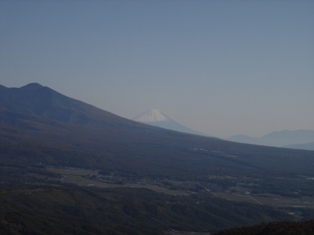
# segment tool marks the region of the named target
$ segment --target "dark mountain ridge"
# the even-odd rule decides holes
[[[275,163],[276,170],[293,173],[299,170],[298,165],[304,170],[304,174],[312,171],[313,152],[308,151],[292,150],[242,144],[225,141],[215,138],[193,135],[163,129],[129,120],[74,99],[65,96],[47,87],[36,84],[30,84],[20,88],[1,88],[0,103],[1,110],[0,115],[0,123],[2,144],[7,144],[23,146],[41,146],[41,148],[69,148],[76,151],[91,152],[96,155],[100,164],[94,164],[95,167],[102,167],[109,162],[116,167],[123,168],[124,164],[128,164],[138,171],[151,168],[157,171],[168,172],[169,167],[173,168],[172,174],[178,174],[186,168],[190,168],[193,175],[207,175],[208,171],[222,173],[222,170],[231,173],[235,171],[263,171],[272,169]],[[19,148],[14,148],[10,151],[18,151]],[[281,157],[286,158],[284,162]]]
[[[212,232],[233,226],[241,226],[276,220],[308,219],[314,214],[310,204],[303,204],[313,197],[313,180],[314,152],[236,143],[215,138],[186,134],[143,124],[132,121],[63,95],[49,88],[35,83],[19,88],[0,87],[0,234],[42,234],[49,230],[54,235],[54,228],[58,228],[58,234],[165,234],[165,231],[180,230],[187,231]],[[301,208],[287,207],[286,200],[296,202],[290,198],[300,199]],[[264,205],[251,197],[257,197],[269,204]],[[273,196],[277,202],[282,201],[283,205],[273,205]],[[238,201],[238,197],[246,199]]]
[[[65,96],[49,88],[36,83],[32,83],[20,88],[9,88],[1,87],[0,104],[4,109],[17,113],[29,114],[40,117],[58,121],[81,124],[86,124],[92,122],[96,122],[106,118],[106,122],[115,122],[114,119],[123,123],[123,119],[115,115],[97,108],[91,105],[85,103]]]

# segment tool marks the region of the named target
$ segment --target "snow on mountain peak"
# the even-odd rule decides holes
[[[164,115],[159,109],[151,109],[142,114],[137,116],[134,118],[132,119],[135,121],[147,123],[154,122],[165,122],[169,120],[169,118]]]
[[[159,127],[165,129],[172,130],[180,132],[193,134],[196,135],[205,135],[201,133],[184,126],[183,125],[168,117],[164,114],[158,109],[151,109],[133,118],[132,120],[150,125]]]

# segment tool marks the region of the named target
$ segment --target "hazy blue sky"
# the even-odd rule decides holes
[[[129,1],[37,0],[0,0],[0,84],[9,87],[19,87],[34,81],[54,89],[64,94],[91,104],[124,117],[131,118],[151,108],[158,108],[172,118],[189,127],[208,134],[220,137],[228,137],[235,134],[245,134],[253,136],[260,136],[272,131],[304,129],[314,129],[314,1],[283,1],[239,1],[157,0]]]

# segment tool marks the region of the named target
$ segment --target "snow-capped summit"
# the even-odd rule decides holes
[[[182,132],[199,135],[205,135],[201,133],[186,127],[170,118],[159,110],[160,109],[151,109],[133,118],[132,120],[143,123],[159,127],[176,131]]]
[[[147,123],[156,122],[166,122],[171,119],[169,118],[158,109],[152,109],[145,112],[144,113],[133,118],[134,122],[135,121]]]

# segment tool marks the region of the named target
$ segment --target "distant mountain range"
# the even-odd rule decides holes
[[[0,119],[2,125],[31,130],[49,130],[58,131],[57,127],[65,126],[65,123],[88,127],[107,128],[114,128],[115,133],[122,131],[121,127],[134,130],[135,126],[139,130],[144,128],[144,132],[156,130],[140,123],[150,124],[149,125],[185,133],[200,135],[205,135],[201,133],[184,126],[167,116],[157,109],[150,110],[134,118],[134,122],[80,101],[65,96],[49,88],[36,83],[32,83],[20,88],[8,88],[0,85],[0,110],[1,114]],[[285,131],[273,132],[259,138],[254,138],[243,135],[236,135],[226,140],[242,143],[291,148],[314,150],[314,131],[308,130],[289,131]]]
[[[180,132],[193,134],[200,135],[206,135],[204,134],[189,128],[183,125],[172,119],[163,113],[158,109],[151,109],[133,118],[132,119],[132,120],[150,125],[156,126],[158,127],[176,131]]]
[[[313,213],[309,204],[302,203],[313,197],[313,168],[314,164],[313,151],[269,147],[237,143],[216,138],[189,134],[157,127],[126,119],[78,100],[73,99],[40,84],[34,83],[18,88],[0,87],[0,234],[163,234],[174,229],[182,231],[213,232],[230,227],[250,225],[275,220],[309,219]],[[153,111],[142,117],[141,121],[168,122],[168,118],[160,112]],[[289,199],[282,204],[269,205],[284,197]],[[290,204],[290,197],[303,204],[298,208],[294,208],[296,201]],[[259,195],[267,204],[263,205],[253,198]],[[67,177],[69,172],[75,178]]]
[[[291,148],[300,149],[314,150],[314,130],[297,130],[293,131],[289,130],[282,130],[284,131],[273,132],[258,138],[251,137],[244,135],[236,135],[229,138],[227,140],[243,143],[271,146]]]
[[[314,131],[310,130],[298,130],[294,131],[284,130],[283,131],[273,132],[258,138],[251,137],[246,135],[234,135],[226,140],[242,143],[260,145],[289,148],[309,150],[314,150]],[[143,123],[162,128],[176,131],[186,133],[207,136],[204,134],[189,128],[183,125],[172,119],[158,109],[151,109],[131,119],[132,120]]]
[[[0,85],[0,146],[12,146],[11,153],[6,161],[11,161],[13,152],[19,151],[14,145],[24,146],[22,148],[35,148],[38,153],[38,146],[51,149],[68,149],[75,152],[59,157],[64,151],[52,156],[48,154],[31,154],[32,158],[41,155],[39,162],[50,164],[54,163],[78,166],[90,166],[120,169],[125,170],[125,163],[130,171],[134,171],[141,175],[144,170],[150,169],[150,175],[154,173],[187,177],[187,175],[181,175],[187,166],[203,166],[191,174],[203,175],[207,177],[208,172],[224,174],[220,171],[222,165],[225,172],[242,171],[248,168],[252,170],[261,169],[267,169],[278,161],[281,162],[280,158],[275,158],[278,154],[283,156],[292,154],[291,150],[277,149],[267,147],[241,144],[222,140],[217,138],[186,134],[181,132],[169,130],[126,119],[78,100],[73,99],[49,88],[36,83],[32,83],[20,88],[8,88]],[[155,110],[147,113],[137,118],[146,122],[150,120],[157,122],[174,123],[167,116]],[[271,158],[265,159],[265,151],[270,153]],[[291,166],[299,164],[293,157]],[[255,155],[255,159],[245,157],[249,154]],[[30,160],[26,158],[20,159],[21,155],[16,154],[21,161]],[[281,164],[277,165],[287,170],[287,166]],[[3,154],[0,160],[5,161]],[[145,162],[145,168],[140,167]],[[231,157],[236,153],[236,158]],[[178,160],[182,164],[177,164]],[[171,169],[171,174],[167,169]]]

